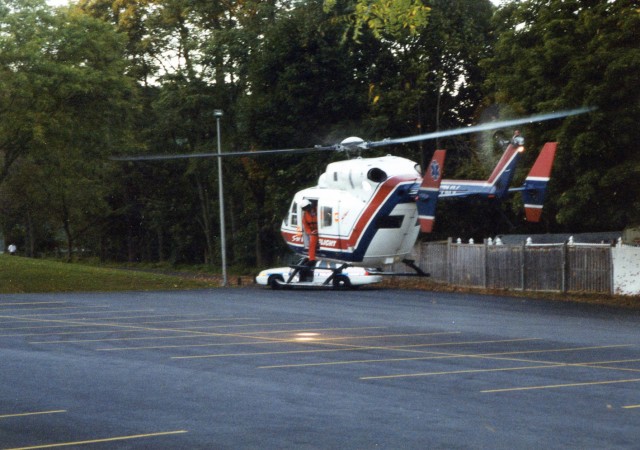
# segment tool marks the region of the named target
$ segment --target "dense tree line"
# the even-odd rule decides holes
[[[217,264],[220,249],[216,160],[212,158],[149,162],[114,162],[113,155],[199,153],[216,151],[216,109],[223,110],[221,138],[223,151],[299,147],[334,143],[354,134],[371,140],[463,126],[480,121],[590,105],[599,108],[591,114],[525,127],[531,163],[544,140],[561,141],[544,224],[535,226],[524,224],[519,197],[507,205],[439,204],[436,238],[457,235],[480,238],[509,231],[610,230],[640,223],[640,164],[638,120],[640,116],[640,6],[637,0],[525,0],[494,7],[489,0],[284,0],[207,1],[201,0],[80,0],[69,7],[51,8],[42,0],[6,0],[0,7],[0,232],[28,255],[86,253],[106,260]],[[264,266],[285,253],[278,226],[295,190],[314,184],[326,164],[340,155],[311,155],[223,159],[229,260],[237,267]],[[489,134],[384,149],[421,161],[437,146],[449,148],[446,175],[484,178],[499,152]]]

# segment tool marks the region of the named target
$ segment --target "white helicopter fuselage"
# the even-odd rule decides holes
[[[419,166],[415,162],[397,156],[385,156],[376,158],[360,158],[331,163],[320,177],[317,186],[305,189],[296,193],[281,228],[281,233],[289,247],[297,253],[304,255],[308,254],[308,244],[302,224],[303,213],[299,204],[306,198],[317,206],[318,246],[316,253],[320,258],[347,262],[355,265],[376,266],[395,262],[409,255],[420,232],[416,200],[422,179]]]

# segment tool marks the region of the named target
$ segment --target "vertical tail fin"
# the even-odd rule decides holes
[[[539,222],[541,217],[546,188],[549,180],[555,156],[557,146],[557,142],[547,142],[544,146],[525,180],[523,192],[523,197],[526,219],[531,222]]]
[[[445,150],[436,150],[430,163],[426,170],[420,187],[418,193],[417,206],[421,231],[427,233],[432,231],[435,219],[435,213],[443,171],[446,152]]]
[[[491,185],[491,191],[488,195],[501,199],[507,195],[511,182],[515,173],[515,168],[522,152],[525,150],[521,143],[512,142],[510,143],[497,164],[487,182],[487,183]]]

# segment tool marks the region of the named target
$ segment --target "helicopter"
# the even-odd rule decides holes
[[[416,163],[407,159],[390,155],[374,158],[358,158],[330,163],[319,178],[318,185],[296,192],[281,226],[281,234],[291,250],[303,256],[308,254],[308,243],[301,222],[303,203],[310,202],[317,211],[318,245],[316,254],[322,258],[371,267],[391,264],[404,259],[410,254],[420,232],[429,233],[433,230],[437,201],[453,198],[479,197],[502,200],[511,193],[523,192],[527,220],[533,222],[540,220],[546,187],[549,180],[557,145],[554,141],[546,143],[521,187],[509,188],[521,153],[525,151],[523,138],[517,131],[488,179],[483,181],[442,179],[442,171],[446,154],[445,150],[436,150],[424,174]],[[342,141],[343,145],[363,141],[353,137]]]
[[[429,164],[428,172],[423,178],[419,165],[408,159],[392,155],[370,158],[358,158],[330,163],[319,178],[317,186],[301,190],[295,194],[281,227],[281,234],[291,250],[304,256],[308,254],[308,244],[305,245],[305,235],[302,225],[302,203],[307,200],[317,211],[318,247],[316,254],[321,258],[371,267],[392,263],[410,253],[420,231],[428,232],[432,230],[435,218],[435,212],[446,154],[445,150],[436,150]],[[347,138],[342,144],[357,142],[359,138]]]
[[[429,276],[407,259],[420,233],[429,233],[433,230],[438,199],[459,198],[476,196],[501,199],[514,192],[522,192],[528,220],[535,222],[540,219],[546,186],[549,179],[557,144],[553,142],[546,143],[521,188],[510,188],[516,165],[524,148],[524,139],[517,132],[508,143],[505,151],[490,177],[486,181],[442,179],[446,150],[436,150],[423,174],[419,164],[406,158],[391,155],[368,158],[358,157],[330,163],[320,176],[316,186],[305,188],[294,195],[281,226],[281,234],[289,248],[301,257],[300,263],[290,266],[294,271],[284,284],[289,284],[298,273],[303,274],[313,270],[314,261],[309,261],[308,237],[302,227],[302,204],[309,202],[317,209],[318,246],[315,253],[320,258],[341,263],[334,271],[335,278],[348,266],[379,267],[402,260],[420,276]],[[330,151],[343,152],[347,155],[381,147],[511,127],[586,113],[594,108],[585,107],[536,115],[525,118],[500,121],[400,138],[388,138],[378,141],[367,141],[353,136],[335,144],[302,148],[210,153],[124,157],[111,158],[120,161],[160,160],[186,158],[252,156]],[[325,284],[331,283],[333,276],[326,279]]]

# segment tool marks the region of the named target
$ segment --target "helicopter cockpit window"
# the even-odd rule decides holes
[[[297,203],[294,201],[292,204],[290,212],[290,225],[293,226],[297,226],[298,224],[298,212]]]
[[[321,209],[321,226],[324,227],[332,227],[333,207],[323,206]]]

